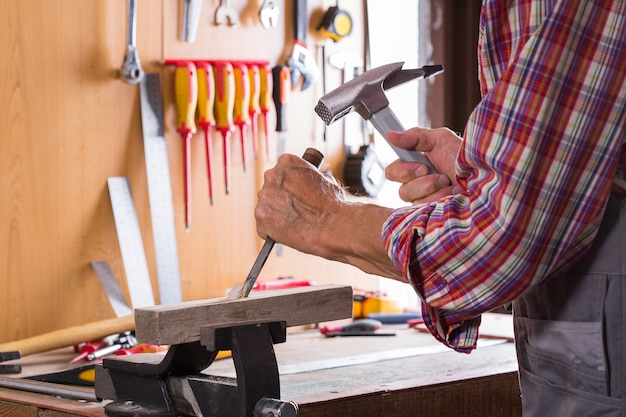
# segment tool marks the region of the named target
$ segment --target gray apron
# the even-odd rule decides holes
[[[590,253],[563,277],[530,290],[513,303],[514,325],[524,417],[581,416],[626,416],[626,304],[626,198],[611,195],[601,226]]]

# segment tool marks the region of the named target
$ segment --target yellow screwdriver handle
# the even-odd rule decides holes
[[[259,72],[260,85],[259,96],[259,104],[260,108],[263,113],[267,113],[270,108],[270,102],[271,104],[273,99],[272,97],[273,81],[272,70],[269,65],[259,67]]]
[[[197,65],[198,93],[198,104],[197,108],[198,124],[204,128],[210,127],[215,125],[214,109],[215,97],[215,83],[213,67],[209,62],[202,62]]]
[[[250,87],[247,64],[235,64],[233,67],[234,71],[235,87],[235,98],[233,114],[235,124],[240,125],[249,123],[249,114],[250,92]]]
[[[214,107],[215,111],[216,129],[223,133],[234,131],[233,118],[233,114],[235,91],[235,82],[233,68],[230,63],[217,63],[215,67],[215,103]]]
[[[260,113],[260,106],[259,102],[260,96],[260,76],[259,67],[256,65],[252,65],[248,67],[248,73],[250,90],[249,111],[250,116],[253,117]]]
[[[196,68],[194,64],[190,62],[185,62],[177,66],[175,70],[175,99],[177,110],[177,129],[181,135],[186,136],[196,132],[195,117],[198,95]]]

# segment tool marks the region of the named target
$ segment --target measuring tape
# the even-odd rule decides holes
[[[179,271],[179,267],[172,201],[172,195],[166,142],[164,136],[164,127],[162,98],[160,86],[160,75],[156,73],[146,73],[140,87],[140,97],[144,147],[152,228],[159,288],[160,304],[167,304],[181,302],[182,298]]]
[[[114,217],[128,287],[133,308],[153,306],[155,303],[139,225],[127,177],[109,177],[107,181]]]

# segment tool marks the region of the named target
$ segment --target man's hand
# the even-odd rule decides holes
[[[389,258],[381,240],[381,229],[392,209],[375,205],[347,201],[344,189],[332,178],[321,173],[309,163],[294,155],[284,154],[279,157],[275,167],[266,171],[264,178],[265,182],[258,194],[258,201],[255,211],[257,233],[263,238],[271,237],[275,241],[286,245],[302,252],[353,265],[369,273],[405,281]]]
[[[457,193],[461,191],[455,181],[455,162],[463,139],[447,128],[431,129],[413,128],[403,132],[389,132],[387,138],[390,143],[402,148],[423,152],[440,173],[428,174],[426,165],[415,162],[405,162],[397,160],[387,166],[385,174],[388,180],[402,183],[399,190],[399,195],[402,200],[416,204],[431,202],[451,194]]]

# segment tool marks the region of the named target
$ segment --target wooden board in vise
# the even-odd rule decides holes
[[[284,321],[288,327],[344,319],[352,317],[352,306],[353,298],[351,286],[327,285],[321,285],[274,291],[252,292],[248,298],[235,299],[217,298],[135,309],[136,335],[139,342],[161,345],[183,344],[200,340],[202,328],[221,328],[239,325],[267,322]]]

